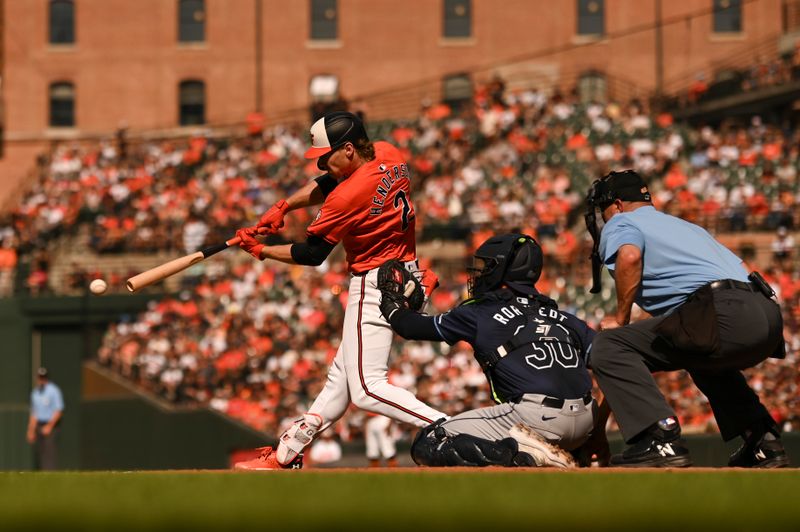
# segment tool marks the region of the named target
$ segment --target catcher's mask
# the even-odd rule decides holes
[[[597,220],[597,211],[602,212],[617,200],[651,202],[651,196],[645,181],[633,170],[613,171],[592,183],[589,189],[586,200],[585,224],[593,240],[593,246],[591,255],[592,267],[592,284],[591,293],[597,293],[601,291],[601,277],[602,263],[599,253],[600,234],[601,230]]]
[[[543,263],[543,255],[541,247],[531,236],[514,233],[489,238],[476,250],[473,260],[473,266],[467,269],[470,276],[468,288],[470,297],[479,297],[487,292],[498,288],[505,283],[519,283],[533,287],[540,277]]]

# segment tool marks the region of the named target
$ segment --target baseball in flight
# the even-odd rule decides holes
[[[105,293],[108,287],[106,282],[102,279],[95,279],[90,283],[89,288],[92,293],[98,295]]]

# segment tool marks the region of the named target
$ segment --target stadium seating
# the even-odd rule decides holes
[[[469,251],[490,233],[521,229],[540,238],[549,263],[538,287],[566,308],[595,325],[615,303],[610,287],[597,296],[588,292],[588,244],[579,220],[584,193],[589,182],[612,168],[633,167],[649,179],[658,207],[722,234],[762,231],[761,240],[780,241],[800,226],[797,131],[759,122],[695,128],[674,123],[669,114],[649,114],[641,102],[580,103],[575,95],[531,91],[505,92],[500,100],[480,100],[460,112],[422,112],[418,120],[372,123],[371,136],[391,140],[405,152],[415,180],[417,221],[421,242],[462,240]],[[57,146],[41,165],[39,181],[0,225],[0,290],[35,295],[55,291],[80,293],[89,278],[103,275],[119,290],[130,271],[131,257],[140,257],[139,265],[195,250],[230,236],[236,228],[253,223],[274,201],[290,194],[319,171],[302,158],[306,140],[302,128],[275,126],[258,135],[207,137],[133,143],[122,157],[113,142]],[[306,408],[321,386],[339,338],[347,285],[342,263],[333,261],[318,270],[252,262],[245,254],[230,254],[226,259],[197,266],[167,287],[181,295],[165,298],[134,320],[118,323],[108,329],[98,359],[151,392],[177,403],[208,405],[273,435]],[[482,374],[467,347],[397,343],[390,378],[448,413],[488,404],[489,398]],[[771,257],[766,243],[758,261],[781,292],[789,351],[787,361],[767,361],[747,375],[786,430],[800,430],[799,378],[795,369],[800,348],[800,275],[792,244]],[[658,380],[688,430],[714,430],[709,406],[684,374],[661,375]],[[433,300],[435,310],[444,311],[463,297],[465,278],[449,274]],[[288,240],[302,238],[311,213],[292,212],[282,236]],[[358,433],[361,413],[354,413],[336,429],[349,438]],[[460,270],[459,261],[445,266],[447,272]]]

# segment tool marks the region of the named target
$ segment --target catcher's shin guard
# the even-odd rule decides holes
[[[516,441],[511,438],[495,441],[488,440],[465,434],[449,436],[441,426],[443,419],[420,430],[412,444],[411,453],[413,460],[419,465],[433,467],[462,466],[482,467],[487,466],[500,466],[509,467],[534,465],[533,459],[526,453],[520,453]]]
[[[294,422],[292,426],[280,436],[279,442],[276,453],[277,461],[282,465],[288,464],[294,460],[307,445],[311,442],[323,423],[322,417],[317,414],[305,413],[302,418]]]

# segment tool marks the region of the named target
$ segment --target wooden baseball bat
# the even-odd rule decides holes
[[[237,246],[241,240],[239,237],[234,237],[221,244],[210,246],[191,254],[181,257],[160,265],[136,275],[127,280],[126,286],[129,291],[133,292],[162,280],[183,270],[211,256],[232,246]]]

